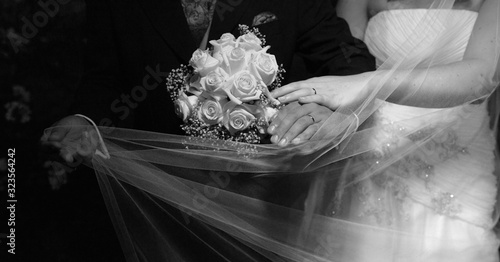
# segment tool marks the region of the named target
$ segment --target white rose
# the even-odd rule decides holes
[[[198,102],[198,97],[196,96],[187,96],[183,93],[181,93],[178,98],[174,103],[176,115],[177,114],[185,123],[189,117],[192,113],[193,110],[196,106]]]
[[[253,115],[248,111],[242,107],[240,106],[235,106],[225,112],[224,121],[224,126],[228,129],[231,134],[247,129],[251,123],[255,120],[255,116]]]
[[[213,57],[217,59],[222,63],[224,60],[223,58],[225,53],[226,55],[231,52],[231,50],[235,48],[236,44],[235,38],[232,34],[228,33],[224,33],[219,40],[211,40],[210,43],[213,47]]]
[[[275,56],[267,53],[259,52],[254,55],[251,63],[249,67],[250,71],[255,75],[261,80],[263,81],[266,86],[268,86],[274,82],[276,78],[278,71],[278,65]]]
[[[234,46],[233,47],[236,45],[236,38],[230,33],[225,33],[217,40],[211,40],[210,42],[214,47],[214,52],[216,47]]]
[[[190,93],[199,96],[205,89],[203,85],[201,83],[201,79],[202,79],[198,74],[194,74],[189,80],[186,85],[186,90]]]
[[[243,70],[233,76],[233,85],[231,89],[231,93],[237,98],[244,102],[255,100],[259,99],[262,92],[259,88],[256,78],[247,70]]]
[[[221,122],[223,118],[223,107],[227,100],[222,100],[218,101],[212,98],[204,100],[198,112],[198,116],[200,120],[201,120],[205,123],[211,125],[217,124]]]
[[[218,41],[220,42],[218,43],[234,43],[236,38],[230,33],[224,33],[220,38]]]
[[[211,96],[218,100],[225,98],[227,95],[224,89],[226,85],[226,82],[229,76],[222,68],[217,68],[217,69],[209,73],[204,77],[202,77],[200,83],[204,90]]]
[[[247,33],[247,34],[240,36],[236,41],[239,47],[240,47],[246,50],[251,50],[258,51],[262,49],[262,45],[261,47],[262,42],[255,34],[251,33]]]
[[[248,52],[241,48],[235,48],[229,53],[228,57],[229,69],[230,74],[233,75],[245,69],[246,69],[249,59],[250,61],[251,53],[253,52]]]
[[[219,66],[220,62],[220,61],[211,56],[207,50],[203,50],[197,49],[193,54],[191,59],[190,60],[190,65],[195,69],[195,73],[197,73],[203,76],[214,70]]]

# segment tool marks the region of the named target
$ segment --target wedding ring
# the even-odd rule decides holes
[[[314,91],[314,95],[318,94],[317,93],[316,89],[314,88],[311,89]]]
[[[316,124],[315,118],[310,114],[305,115],[309,117],[310,117],[314,124],[315,122]]]

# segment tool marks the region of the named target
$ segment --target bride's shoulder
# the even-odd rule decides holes
[[[388,9],[387,7],[388,5],[388,0],[369,0],[368,2],[367,9],[368,17],[370,18],[374,16],[378,13],[384,11]]]

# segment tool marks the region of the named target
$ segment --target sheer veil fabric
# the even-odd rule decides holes
[[[178,221],[178,228],[193,223],[220,236],[230,236],[231,240],[219,246],[213,238],[192,230],[192,234],[216,252],[222,245],[229,249],[235,240],[272,261],[479,261],[498,261],[498,237],[493,231],[499,217],[496,186],[499,170],[494,169],[499,160],[494,141],[500,108],[498,92],[466,99],[453,97],[453,85],[442,90],[450,93],[449,99],[442,99],[440,108],[399,105],[385,101],[395,90],[389,90],[380,83],[367,99],[354,106],[338,108],[310,142],[282,148],[274,145],[253,145],[222,141],[216,141],[135,130],[104,127],[99,128],[111,157],[106,159],[94,155],[90,164],[95,170],[108,208],[128,261],[184,261],[184,253],[173,245],[169,226],[162,221],[166,216]],[[376,15],[369,25],[365,41],[379,61],[379,70],[405,70],[410,74],[412,70],[442,65],[461,60],[477,15],[471,11],[455,10],[453,0],[436,0],[430,9],[407,12],[404,16],[413,16],[411,23],[399,21],[397,12],[385,11]],[[270,192],[256,193],[245,185],[268,179],[274,181],[268,191],[299,183],[305,188],[282,197],[270,197]],[[477,90],[493,90],[499,83],[494,76],[496,64]],[[495,52],[490,54],[498,61],[500,40],[497,35]],[[388,37],[405,27],[406,33]],[[389,22],[394,29],[376,24]],[[171,210],[180,210],[185,215],[177,216]],[[494,22],[499,33],[499,15]],[[416,85],[408,97],[419,90]],[[383,34],[387,43],[376,37]],[[386,81],[404,81],[387,77]]]

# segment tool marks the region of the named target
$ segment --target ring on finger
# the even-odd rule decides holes
[[[316,124],[316,121],[314,117],[310,114],[305,115],[309,117],[310,117],[314,124],[315,122]]]

